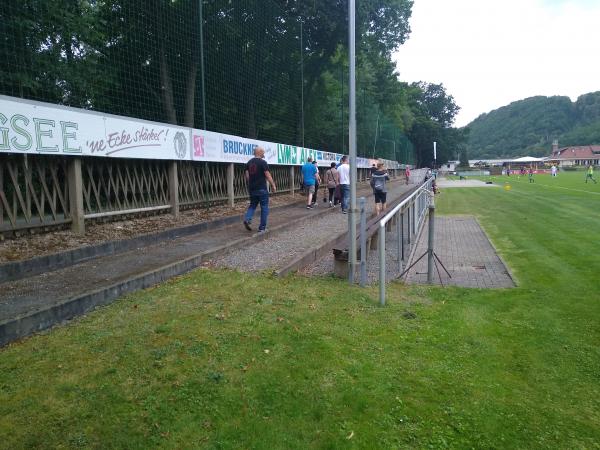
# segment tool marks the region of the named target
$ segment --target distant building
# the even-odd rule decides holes
[[[511,160],[503,159],[483,159],[481,160],[468,160],[469,162],[469,166],[472,167],[483,167],[502,166],[506,161],[510,161]]]
[[[558,148],[558,143],[554,141],[552,154],[548,161],[556,163],[560,166],[586,166],[591,164],[596,165],[600,165],[600,145],[576,146]]]
[[[453,160],[449,161],[445,164],[440,165],[439,170],[441,172],[453,172],[457,169],[456,168],[460,163],[460,161],[456,160]]]

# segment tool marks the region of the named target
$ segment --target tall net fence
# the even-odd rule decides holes
[[[348,71],[346,30],[340,30],[338,42],[322,41],[314,30],[331,11],[320,11],[317,4],[300,14],[295,2],[269,0],[22,0],[0,2],[0,94],[161,122],[165,122],[247,137],[343,153],[348,152]],[[414,164],[414,153],[411,143],[393,118],[380,112],[376,99],[377,82],[359,69],[357,73],[357,139],[359,156],[379,157]],[[346,10],[345,2],[325,3],[320,6]]]

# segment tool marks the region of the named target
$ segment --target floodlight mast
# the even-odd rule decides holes
[[[356,158],[356,93],[355,70],[355,0],[349,0],[349,154],[350,176],[350,201],[348,218],[349,236],[349,282],[354,283],[356,264],[356,212],[356,179],[357,175]]]

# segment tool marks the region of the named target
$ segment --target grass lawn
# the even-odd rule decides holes
[[[378,307],[376,288],[351,288],[341,280],[242,274],[226,271],[199,270],[152,289],[130,295],[75,322],[0,350],[0,448],[9,448],[427,448],[600,448],[600,185],[584,185],[583,174],[562,173],[555,179],[538,174],[535,185],[511,176],[511,190],[484,188],[443,190],[436,201],[440,213],[476,214],[520,284],[514,289],[488,290],[390,285],[387,307]]]

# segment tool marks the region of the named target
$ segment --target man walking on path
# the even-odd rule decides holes
[[[248,188],[250,199],[250,204],[246,213],[243,223],[245,227],[248,231],[252,231],[251,224],[256,208],[259,203],[261,208],[260,223],[258,230],[259,234],[266,231],[269,208],[269,193],[267,189],[267,181],[271,186],[273,192],[276,192],[276,186],[270,173],[267,162],[264,159],[264,150],[261,146],[254,149],[254,157],[249,160],[246,166],[245,177],[248,184]]]
[[[350,191],[350,168],[348,158],[347,156],[343,156],[341,160],[341,164],[338,168],[339,180],[341,190],[342,200],[341,198],[342,213],[347,214],[348,210],[349,197]]]
[[[588,167],[587,173],[586,175],[585,182],[587,185],[588,179],[589,179],[593,181],[595,185],[597,182],[593,177],[593,166],[591,163]]]
[[[387,195],[386,182],[390,180],[389,176],[387,172],[384,167],[383,163],[379,162],[377,165],[377,170],[371,174],[371,186],[373,190],[375,201],[375,206],[376,214],[378,215],[386,209],[386,199]]]
[[[406,165],[405,172],[406,184],[407,186],[410,182],[410,168],[407,166]]]
[[[312,209],[312,199],[315,194],[315,187],[318,176],[318,171],[316,166],[312,164],[312,157],[308,157],[307,161],[302,167],[303,184],[307,192],[307,209]]]

